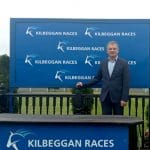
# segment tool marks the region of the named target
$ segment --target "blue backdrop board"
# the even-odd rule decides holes
[[[49,125],[43,124],[25,124],[27,125],[21,124],[17,124],[13,125],[7,124],[3,124],[5,125],[0,125],[0,132],[1,130],[0,139],[0,149],[4,150],[6,148],[13,150],[39,150],[37,149],[47,150],[51,149],[56,150],[90,150],[90,149],[99,150],[99,149],[106,150],[112,149],[113,150],[128,150],[129,141],[128,140],[128,128],[125,126],[98,126],[94,124],[92,125],[83,125],[77,124],[79,125],[53,124],[47,124]],[[16,146],[19,149],[15,149]]]
[[[105,150],[134,150],[137,145],[137,134],[132,131],[135,130],[137,125],[143,123],[142,120],[134,117],[118,116],[106,116],[76,115],[67,116],[49,115],[50,116],[44,115],[29,115],[7,114],[0,114],[0,132],[1,130],[0,139],[0,149],[3,150],[9,149],[12,150],[48,150],[46,149],[53,150],[100,150],[98,149]]]
[[[106,45],[109,41],[114,40],[118,42],[120,46],[120,52],[119,56],[127,60],[130,67],[131,75],[131,87],[142,88],[149,88],[149,68],[149,22],[145,20],[81,20],[77,19],[73,20],[61,19],[11,19],[11,55],[10,87],[74,87],[77,81],[87,82],[94,77],[102,60],[107,58],[106,49]],[[100,85],[96,86],[100,88]]]

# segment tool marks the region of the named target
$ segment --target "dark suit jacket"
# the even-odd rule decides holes
[[[129,67],[127,61],[123,60],[125,59],[118,58],[114,67],[113,73],[112,73],[111,77],[109,76],[108,67],[108,59],[105,60],[101,62],[100,68],[93,80],[92,80],[88,83],[83,85],[83,87],[90,87],[96,84],[101,81],[102,83],[101,100],[102,101],[104,101],[108,93],[109,92],[111,99],[114,102],[119,102],[122,100],[126,101],[128,100],[129,88]]]

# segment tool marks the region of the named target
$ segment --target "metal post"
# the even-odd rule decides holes
[[[13,88],[9,88],[10,95],[9,100],[9,113],[13,113],[13,99],[12,95],[14,90]]]

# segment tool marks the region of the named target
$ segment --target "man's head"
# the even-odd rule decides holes
[[[110,41],[107,45],[107,53],[111,59],[115,59],[119,52],[119,46],[117,42],[115,41]]]

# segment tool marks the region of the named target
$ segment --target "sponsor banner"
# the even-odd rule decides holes
[[[118,42],[120,47],[119,57],[126,59],[130,67],[131,77],[131,87],[142,88],[149,87],[149,25],[142,23],[134,23],[113,21],[108,23],[107,20],[102,22],[99,20],[92,22],[92,20],[65,20],[29,19],[11,19],[11,65],[10,86],[13,87],[74,87],[77,81],[87,82],[93,78],[98,70],[102,60],[107,59],[106,45],[109,41],[114,40]],[[100,84],[95,86],[96,87],[102,86]]]
[[[128,140],[128,127],[126,126],[102,126],[94,125],[79,124],[75,125],[63,124],[46,124],[28,124],[27,123],[25,127],[24,124],[12,124],[11,126],[6,124],[0,125],[0,132],[1,130],[0,139],[0,149],[4,150],[8,149],[13,150],[39,150],[37,149],[44,150],[61,150],[59,149],[68,150],[100,150],[98,149],[107,150],[120,150],[120,149],[124,150],[128,150],[129,141]]]

